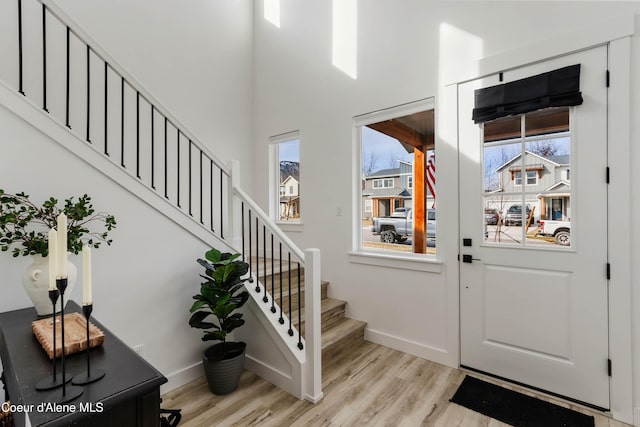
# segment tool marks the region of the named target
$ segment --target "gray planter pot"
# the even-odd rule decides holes
[[[217,395],[222,395],[230,393],[235,390],[238,386],[244,367],[246,345],[243,341],[239,343],[226,343],[227,346],[231,344],[238,349],[228,356],[232,357],[222,358],[224,343],[219,343],[207,348],[203,353],[203,365],[208,384],[211,392]]]

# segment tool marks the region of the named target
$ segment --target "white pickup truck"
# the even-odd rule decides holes
[[[541,220],[539,224],[538,235],[549,236],[553,237],[556,243],[563,246],[570,246],[570,221]]]

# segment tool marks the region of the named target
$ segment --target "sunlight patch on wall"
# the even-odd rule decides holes
[[[332,64],[352,78],[357,80],[357,38],[358,28],[357,24],[358,6],[358,0],[333,0],[333,14],[332,18],[333,22],[332,41]]]
[[[439,33],[440,37],[439,50],[439,70],[441,81],[446,84],[452,83],[451,79],[460,74],[461,67],[468,72],[472,62],[481,59],[484,53],[484,44],[481,38],[452,25],[443,22],[440,26]]]
[[[264,13],[264,18],[275,26],[280,28],[280,0],[264,0],[264,7],[263,5]]]

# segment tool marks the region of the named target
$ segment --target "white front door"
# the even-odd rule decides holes
[[[607,48],[605,46],[504,72],[502,82],[496,75],[462,84],[459,88],[460,246],[461,365],[603,408],[609,408],[607,266],[607,189],[606,178],[607,156],[607,90],[606,86]],[[530,77],[575,64],[581,64],[580,87],[584,101],[581,106],[546,109],[475,125],[471,118],[475,90]],[[557,226],[570,229],[569,246],[561,245],[550,236],[538,235],[540,221],[547,222],[546,232]],[[564,211],[554,216],[552,199],[565,199]],[[502,212],[502,221],[495,225],[486,219],[494,209]],[[566,220],[562,223],[553,222],[554,217]]]

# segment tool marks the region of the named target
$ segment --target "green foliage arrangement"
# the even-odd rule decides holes
[[[52,197],[47,200],[40,206],[33,203],[25,193],[8,194],[0,188],[0,250],[6,252],[13,246],[12,253],[13,257],[40,254],[44,257],[48,255],[48,233],[50,229],[56,227],[58,215],[63,211],[67,217],[68,225],[67,234],[68,238],[67,245],[69,251],[77,255],[85,244],[98,249],[103,242],[109,245],[113,242],[108,237],[108,233],[116,227],[116,221],[113,215],[102,212],[95,212],[89,196],[85,194],[74,201],[74,196],[65,200],[62,209],[57,206],[58,200]],[[91,231],[88,227],[89,222],[97,222],[102,223],[104,231],[100,232]]]
[[[189,325],[195,328],[203,329],[203,341],[217,340],[223,344],[217,358],[221,360],[232,357],[244,349],[244,343],[227,342],[227,334],[246,323],[242,314],[233,312],[245,304],[249,297],[248,293],[244,288],[244,284],[249,278],[242,278],[247,274],[249,267],[248,263],[238,260],[240,254],[223,253],[214,248],[205,253],[205,259],[197,259],[198,263],[205,268],[205,274],[200,276],[206,280],[201,285],[199,294],[193,296],[194,302],[190,310],[191,315]],[[217,324],[208,320],[210,315],[217,319]]]

